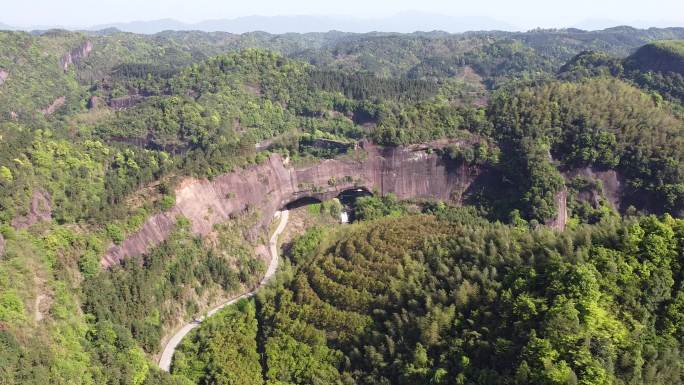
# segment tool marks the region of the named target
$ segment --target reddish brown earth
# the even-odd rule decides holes
[[[41,113],[46,116],[48,116],[54,113],[54,112],[65,104],[66,100],[65,96],[61,96],[53,101],[52,103],[45,108],[41,110]]]
[[[418,148],[383,148],[364,143],[355,156],[342,159],[325,160],[313,166],[304,168],[294,168],[278,155],[272,155],[265,163],[234,172],[225,174],[212,180],[189,180],[179,186],[176,192],[176,204],[170,211],[155,215],[148,219],[139,231],[133,234],[120,245],[111,246],[101,260],[101,265],[106,268],[118,263],[128,257],[141,255],[166,239],[175,226],[176,219],[181,215],[189,219],[194,234],[207,235],[215,225],[219,224],[250,207],[259,209],[265,226],[277,210],[291,202],[304,197],[312,197],[322,200],[333,198],[343,191],[351,188],[360,187],[383,194],[394,193],[399,199],[420,198],[458,201],[476,177],[477,170],[467,166],[448,163],[425,146]]]
[[[60,60],[60,67],[65,71],[67,71],[70,65],[77,64],[83,59],[89,56],[93,49],[93,45],[91,41],[88,40],[79,46],[73,49],[68,53],[63,56]]]
[[[89,99],[87,107],[89,109],[96,109],[100,107],[101,107],[102,103],[100,97],[96,96],[93,96]]]
[[[10,225],[17,229],[24,229],[38,222],[51,220],[52,213],[51,198],[47,192],[41,191],[34,191],[30,204],[28,212],[24,215],[13,218]]]

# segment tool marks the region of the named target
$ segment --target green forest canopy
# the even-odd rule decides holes
[[[52,31],[39,34],[0,31],[0,69],[7,75],[0,87],[0,375],[5,383],[174,384],[220,381],[287,383],[676,383],[682,381],[682,220],[684,189],[682,150],[684,75],[668,58],[682,42],[646,43],[684,38],[682,29],[611,29],[603,31],[539,30],[526,33],[418,34],[377,34],[243,35],[167,32],[151,36],[117,33],[92,34]],[[158,371],[152,359],[169,329],[207,308],[216,298],[255,285],[264,269],[248,240],[259,212],[252,211],[217,228],[213,242],[196,238],[182,218],[170,238],[148,254],[103,272],[98,262],[108,246],[135,232],[149,216],[174,206],[174,185],[185,176],[210,177],[263,161],[271,150],[305,163],[344,154],[312,146],[317,138],[350,144],[366,139],[390,147],[447,138],[472,144],[440,150],[445,162],[462,162],[487,176],[466,199],[477,213],[449,209],[443,202],[419,216],[390,196],[360,199],[357,218],[370,221],[341,230],[314,230],[294,243],[290,269],[260,299],[227,310],[185,343],[171,376]],[[570,177],[574,170],[589,170],[619,174],[621,186],[616,203],[599,180]],[[556,194],[568,190],[568,231],[556,234],[540,225],[557,215]],[[649,67],[629,64],[655,47]],[[64,70],[62,58],[71,52],[73,63]],[[256,152],[257,142],[270,143],[268,151]],[[79,57],[88,41],[93,51]],[[49,212],[44,222],[36,212]]]

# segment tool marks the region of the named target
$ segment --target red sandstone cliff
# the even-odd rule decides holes
[[[63,56],[60,60],[60,67],[65,71],[67,71],[69,66],[77,63],[84,58],[86,58],[91,53],[93,49],[93,45],[91,41],[88,40],[79,46],[73,49],[68,53]]]
[[[221,223],[250,206],[260,209],[265,225],[276,210],[301,197],[313,197],[324,200],[334,197],[344,190],[355,187],[363,187],[382,194],[393,193],[400,199],[413,198],[429,198],[445,200],[459,200],[464,191],[472,182],[475,176],[472,170],[464,165],[448,164],[440,157],[426,149],[392,148],[382,148],[366,144],[357,159],[351,158],[326,160],[312,167],[296,169],[287,166],[279,155],[272,155],[265,163],[223,175],[213,180],[192,180],[180,186],[176,192],[176,203],[172,210],[150,217],[138,232],[132,235],[120,245],[111,246],[101,261],[103,267],[109,267],[128,257],[141,255],[167,238],[174,227],[177,217],[181,215],[189,219],[194,233],[200,235],[208,234],[215,225]]]

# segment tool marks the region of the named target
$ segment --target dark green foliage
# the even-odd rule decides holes
[[[397,79],[391,79],[379,78],[371,74],[361,73],[353,73],[349,74],[337,71],[311,71],[306,78],[312,89],[319,89],[329,92],[340,92],[350,99],[365,100],[373,100],[377,99],[388,100],[416,101],[429,98],[435,95],[439,86],[431,82],[401,78]]]
[[[671,218],[646,217],[637,222],[613,223],[559,235],[544,231],[525,232],[499,225],[490,225],[463,213],[452,223],[429,217],[406,217],[373,221],[345,232],[333,246],[301,265],[289,283],[263,296],[259,318],[263,325],[267,383],[311,384],[315,383],[406,384],[461,383],[491,384],[566,383],[602,384],[615,383],[656,384],[679,383],[682,374],[680,328],[677,313],[683,274],[676,258],[682,253],[684,224]],[[217,343],[222,340],[207,330],[202,343]]]
[[[684,179],[682,130],[684,123],[664,106],[657,106],[649,96],[620,81],[602,78],[591,78],[578,83],[554,82],[540,86],[523,88],[511,94],[502,91],[494,97],[489,111],[503,152],[502,157],[509,166],[508,174],[518,190],[530,196],[524,200],[533,205],[540,198],[548,203],[552,192],[559,190],[558,173],[550,162],[557,159],[564,169],[592,167],[600,169],[615,169],[621,172],[630,188],[645,199],[634,199],[631,192],[625,192],[625,203],[654,210],[650,202],[659,202],[665,211],[677,213],[684,208],[684,197],[681,193]],[[531,217],[539,219],[548,218],[550,212],[543,212]]]
[[[684,40],[665,40],[646,45],[640,48],[625,60],[625,66],[627,70],[638,70],[644,72],[676,73],[674,74],[684,75]]]
[[[563,80],[578,80],[586,77],[609,76],[613,76],[617,77],[623,74],[624,70],[623,66],[620,60],[602,52],[588,51],[584,51],[574,57],[560,68],[559,75]]]
[[[0,383],[81,384],[293,383],[298,384],[490,384],[565,383],[668,384],[681,382],[684,295],[682,291],[682,223],[669,218],[635,217],[636,210],[681,215],[684,208],[682,157],[682,81],[679,43],[665,42],[644,47],[625,60],[618,60],[651,40],[683,38],[684,29],[617,29],[603,31],[539,30],[522,33],[321,34],[289,35],[169,32],[148,36],[111,32],[93,34],[52,31],[32,34],[0,32],[0,70],[7,74],[0,93]],[[292,244],[282,285],[266,292],[261,299],[230,308],[188,340],[176,362],[177,377],[156,371],[152,358],[172,326],[195,315],[219,297],[255,287],[264,269],[238,220],[217,227],[208,240],[195,239],[184,222],[163,245],[108,271],[101,271],[100,258],[111,243],[121,243],[152,214],[173,208],[175,184],[187,175],[210,178],[265,159],[274,150],[296,162],[343,156],[362,139],[389,146],[446,141],[453,144],[438,152],[444,162],[482,172],[485,182],[466,198],[479,208],[454,209],[439,203],[426,204],[427,216],[405,216],[410,207],[390,196],[361,198],[354,205],[360,224],[337,230],[312,229]],[[616,171],[621,186],[622,210],[633,217],[621,223],[596,180],[569,179],[572,170]],[[570,231],[558,235],[538,226],[555,215],[558,193],[567,189]],[[69,51],[78,56],[88,41],[94,49],[65,68],[62,60]],[[512,227],[490,223],[475,213],[511,222]],[[320,208],[338,214],[339,204],[322,204]],[[643,93],[615,77],[634,83],[651,93]]]
[[[654,95],[657,100],[663,96],[670,100],[684,103],[684,64],[684,40],[665,40],[646,45],[640,48],[633,54],[623,59],[619,59],[600,52],[584,52],[579,54],[560,69],[560,78],[576,80],[583,77],[596,76],[610,76],[619,77],[631,81],[643,88],[658,93]]]
[[[182,226],[168,241],[143,258],[134,258],[126,261],[122,266],[90,278],[84,284],[84,310],[95,317],[95,321],[108,321],[126,328],[146,352],[155,352],[158,348],[163,329],[176,316],[174,308],[168,308],[169,300],[187,298],[179,303],[181,309],[190,309],[189,314],[193,313],[192,309],[196,309],[195,299],[188,295],[187,290],[191,288],[199,292],[209,289],[213,285],[220,285],[221,289],[227,292],[234,292],[241,283],[251,284],[258,271],[251,271],[242,277],[230,267],[228,260],[204,249],[200,241],[190,239],[189,230]],[[253,270],[263,270],[262,265]],[[156,309],[152,313],[148,309]]]

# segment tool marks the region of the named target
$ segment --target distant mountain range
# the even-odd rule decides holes
[[[523,31],[521,27],[488,17],[457,17],[415,11],[399,13],[393,16],[380,18],[362,18],[347,16],[327,16],[305,15],[283,16],[250,16],[227,19],[206,20],[196,23],[187,23],[172,19],[165,19],[102,24],[88,27],[34,26],[19,28],[0,23],[0,30],[44,30],[55,28],[74,30],[99,31],[111,29],[142,34],[153,34],[167,30],[182,31],[226,32],[239,34],[249,32],[260,31],[276,34],[338,31],[362,33],[371,32],[397,32],[402,33],[440,31],[455,33],[471,31]],[[639,21],[628,23],[607,19],[588,19],[571,26],[584,30],[600,30],[619,25],[628,25],[639,28],[678,26],[683,23],[660,21],[655,22]]]
[[[485,17],[454,17],[415,12],[417,13],[402,13],[388,18],[366,19],[338,16],[313,16],[309,15],[289,16],[251,16],[232,19],[225,19],[209,20],[191,24],[169,19],[107,24],[94,26],[88,29],[95,30],[114,28],[129,32],[150,34],[168,30],[196,30],[210,32],[219,31],[235,33],[241,33],[257,31],[263,31],[276,34],[288,33],[325,32],[333,30],[348,32],[371,32],[375,31],[408,33],[418,31],[431,31],[438,30],[454,33],[477,30],[504,30],[508,31],[519,30],[515,26],[493,19]]]
[[[0,24],[0,30],[13,30],[16,29],[11,26],[1,23]]]
[[[102,24],[84,28],[66,28],[68,29],[96,31],[113,28],[127,32],[146,34],[152,34],[168,30],[175,30],[180,31],[193,30],[211,32],[217,31],[235,33],[262,31],[275,34],[289,33],[326,32],[334,30],[348,32],[396,32],[407,33],[419,31],[433,31],[437,30],[454,33],[469,31],[496,30],[513,31],[521,29],[513,25],[487,17],[456,17],[417,12],[404,12],[391,17],[367,19],[343,16],[317,16],[309,15],[287,16],[251,16],[228,19],[208,20],[196,23],[187,23],[172,19],[161,19],[157,20]],[[20,29],[50,29],[43,26]],[[0,28],[11,29],[19,29],[6,26],[0,24]]]
[[[626,22],[612,19],[587,19],[571,26],[574,28],[585,30],[600,30],[617,26],[626,25],[639,29],[657,28],[678,27],[684,26],[684,23],[664,20],[651,21],[641,20],[634,20],[630,22]]]

